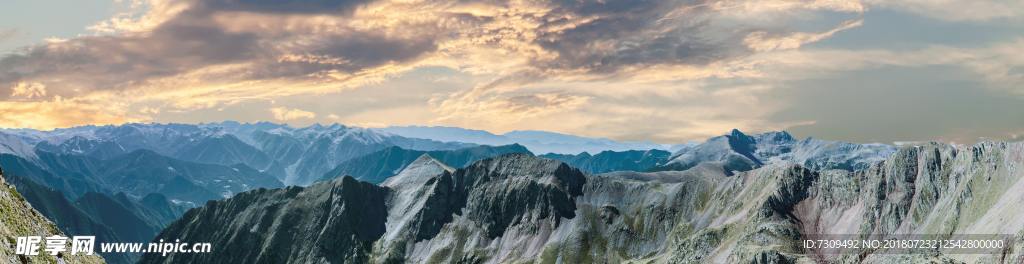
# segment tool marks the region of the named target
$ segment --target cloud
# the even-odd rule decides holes
[[[792,28],[822,12],[858,15],[866,9],[858,2],[827,0],[812,1],[670,0],[548,1],[461,1],[347,0],[343,1],[141,0],[131,2],[131,9],[90,27],[95,34],[40,44],[0,58],[0,89],[12,89],[22,83],[38,83],[46,91],[26,97],[20,92],[0,90],[0,100],[28,99],[40,102],[59,96],[68,100],[84,98],[115,98],[123,104],[109,110],[111,116],[121,116],[132,109],[161,109],[141,112],[150,115],[216,108],[288,96],[336,93],[375,84],[416,69],[442,67],[469,74],[482,81],[465,90],[431,97],[433,110],[445,118],[486,119],[485,115],[509,116],[509,120],[535,118],[578,109],[598,98],[588,90],[539,86],[548,83],[616,83],[684,81],[707,78],[733,78],[755,74],[745,59],[762,53],[797,48],[857,25],[851,21],[820,32],[802,33]],[[762,18],[771,16],[774,23],[765,23]]]
[[[406,38],[383,35],[377,32],[338,28],[324,33],[313,27],[328,27],[324,23],[303,21],[306,11],[327,7],[352,8],[359,5],[322,1],[312,6],[310,2],[252,1],[192,1],[188,6],[157,4],[152,6],[173,9],[178,11],[152,10],[172,17],[152,20],[161,21],[150,28],[131,31],[109,31],[120,33],[79,37],[60,42],[50,42],[31,47],[27,52],[9,55],[0,59],[0,85],[27,81],[44,83],[55,94],[68,97],[94,90],[128,90],[146,86],[160,79],[206,72],[204,82],[271,81],[281,79],[317,82],[356,79],[361,75],[374,74],[393,63],[400,63],[434,48],[430,38]],[[238,70],[222,75],[210,75],[211,69],[235,66]],[[324,63],[329,60],[292,59],[288,58],[336,58],[347,63]],[[280,26],[264,22],[288,24],[288,20],[299,24]],[[123,21],[121,28],[132,28]]]
[[[863,24],[863,20],[848,20],[836,28],[820,33],[813,33],[799,32],[791,33],[781,36],[771,36],[767,31],[759,31],[748,34],[743,41],[749,49],[756,51],[767,51],[796,49],[805,44],[819,41],[830,37],[836,33],[841,31],[860,26]]]
[[[36,97],[42,97],[46,96],[46,90],[45,85],[36,82],[30,83],[21,82],[12,88],[11,97],[22,97],[30,99]]]
[[[462,101],[455,103],[451,101],[443,101],[435,108],[439,115],[438,121],[444,121],[452,118],[476,120],[482,120],[491,119],[496,116],[501,116],[504,122],[516,122],[530,118],[574,110],[586,104],[590,98],[588,96],[555,92],[546,92],[542,93],[522,94],[508,97],[498,96],[479,98],[470,102]]]
[[[256,0],[206,0],[204,1],[196,1],[195,9],[213,11],[244,11],[270,13],[289,13],[312,14],[331,14],[348,13],[358,6],[371,2],[367,0],[327,0],[305,1]]]
[[[301,119],[312,119],[316,117],[315,113],[298,109],[282,107],[276,107],[269,109],[273,115],[274,119],[281,121],[291,121]]]

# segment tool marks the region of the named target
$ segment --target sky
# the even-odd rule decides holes
[[[586,136],[676,144],[722,134],[733,128],[749,131],[787,130],[798,136],[857,142],[939,141],[969,143],[984,139],[1013,140],[1024,138],[1024,1],[886,0],[682,0],[525,1],[453,0],[114,0],[8,0],[0,12],[0,127],[42,129],[133,122],[165,122],[270,121],[301,126],[317,123],[339,123],[356,126],[423,125],[455,126],[501,133],[513,130],[546,130]]]

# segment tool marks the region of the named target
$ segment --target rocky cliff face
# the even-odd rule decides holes
[[[37,236],[46,237],[56,235],[66,236],[53,223],[49,221],[41,214],[30,206],[26,200],[20,195],[12,185],[7,184],[0,171],[0,235],[3,239],[0,243],[0,262],[7,263],[56,263],[56,259],[42,251],[36,256],[15,255],[16,238],[22,236]],[[103,259],[95,254],[90,256],[65,256],[66,263],[104,263]]]
[[[294,188],[248,192],[222,202],[214,202],[191,212],[162,233],[161,238],[204,239],[226,247],[211,254],[143,260],[147,263],[187,263],[202,255],[204,262],[253,263],[404,263],[811,263],[824,260],[841,263],[968,262],[1006,263],[1020,258],[1023,247],[1020,241],[998,254],[962,254],[956,251],[938,250],[924,254],[888,254],[884,251],[859,250],[841,256],[818,250],[805,250],[798,242],[828,234],[852,234],[859,238],[885,238],[895,234],[934,234],[943,239],[963,234],[1009,234],[1024,239],[1024,213],[1017,204],[1024,199],[1024,143],[984,143],[968,146],[930,144],[902,148],[885,159],[859,170],[816,170],[792,163],[766,163],[753,170],[729,173],[713,163],[698,164],[685,171],[621,172],[588,176],[558,161],[515,154],[482,160],[457,171],[425,156],[379,187],[344,179],[303,189]],[[308,199],[333,194],[346,197],[358,194],[358,206],[347,199]],[[326,236],[346,238],[320,253]],[[295,204],[317,204],[321,210],[285,210]],[[269,251],[282,255],[276,258],[261,257]],[[351,227],[359,225],[365,234],[356,234]],[[363,222],[345,222],[356,214]],[[290,243],[276,243],[284,233]]]

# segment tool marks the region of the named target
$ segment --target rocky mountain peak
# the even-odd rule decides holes
[[[749,137],[749,136],[738,129],[734,128],[729,132],[729,136],[735,138],[742,138]]]
[[[394,176],[390,177],[381,184],[383,186],[395,188],[405,185],[417,186],[428,180],[432,177],[439,175],[445,172],[452,172],[456,169],[454,169],[432,157],[428,154],[424,153]]]
[[[511,153],[488,159],[482,160],[458,171],[459,175],[471,176],[473,182],[481,184],[493,181],[510,180],[521,178],[527,178],[548,184],[552,184],[568,190],[573,190],[573,193],[578,194],[581,187],[585,181],[582,172],[559,161],[537,157],[522,153]]]

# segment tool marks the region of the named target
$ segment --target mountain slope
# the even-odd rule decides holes
[[[146,241],[152,238],[152,235],[157,233],[160,227],[148,225],[145,221],[138,217],[130,210],[120,203],[112,198],[102,194],[96,193],[87,193],[80,198],[75,202],[76,206],[98,221],[112,227],[121,241]]]
[[[54,222],[62,232],[71,235],[83,235],[96,236],[96,243],[111,242],[135,242],[148,241],[160,230],[183,213],[181,209],[176,209],[163,217],[153,216],[153,207],[141,206],[123,195],[112,197],[97,193],[87,193],[76,201],[70,201],[64,194],[12,174],[4,175],[18,190],[28,202],[48,219]],[[104,257],[110,263],[134,263],[137,257],[129,254],[105,253]],[[157,203],[154,198],[149,198],[149,203]]]
[[[152,193],[144,197],[136,203],[132,202],[125,202],[124,194],[120,193],[117,197],[119,201],[134,212],[140,215],[140,217],[154,226],[165,227],[185,213],[188,207],[171,203],[167,197],[158,193]]]
[[[40,156],[38,161],[31,161],[18,156],[6,154],[0,154],[0,167],[4,168],[8,174],[27,179],[37,183],[61,192],[70,199],[75,199],[85,193],[90,192],[103,192],[107,190],[89,173],[81,173],[82,170],[91,171],[93,167],[93,160],[80,157],[72,157],[56,155],[45,152],[37,152]],[[84,169],[80,167],[89,167]]]
[[[179,150],[171,156],[184,160],[201,163],[210,163],[230,166],[237,164],[243,164],[281,179],[285,176],[284,167],[271,158],[266,154],[260,151],[256,148],[243,142],[234,136],[230,135],[219,135],[205,138],[194,144]]]
[[[350,177],[344,177],[333,181],[318,184],[305,188],[299,187],[271,190],[262,189],[244,193],[223,201],[210,202],[206,206],[192,210],[162,232],[158,238],[179,238],[188,240],[209,242],[219,246],[215,253],[205,254],[172,254],[165,258],[154,254],[144,256],[140,263],[363,263],[369,259],[369,250],[374,242],[384,233],[386,212],[384,200],[388,190],[371,184],[359,182]]]
[[[670,152],[655,149],[646,151],[635,150],[618,152],[612,151],[603,151],[594,155],[585,152],[577,155],[561,154],[554,154],[552,153],[541,155],[541,157],[558,160],[566,163],[585,172],[595,174],[616,171],[647,171],[668,161],[671,154]]]
[[[115,141],[109,140],[90,139],[83,136],[75,136],[62,142],[58,145],[45,141],[41,142],[36,145],[36,149],[42,150],[48,152],[84,155],[95,158],[104,159],[122,154],[127,153],[126,149]]]
[[[16,187],[21,195],[38,211],[51,220],[56,223],[60,230],[68,234],[77,235],[95,235],[97,240],[106,241],[120,241],[120,239],[112,228],[95,219],[88,214],[77,207],[73,201],[70,201],[61,193],[14,175],[8,174],[4,176],[11,181],[8,182]]]
[[[293,185],[307,185],[313,182],[342,162],[394,146],[412,150],[451,150],[473,146],[462,143],[446,143],[423,139],[406,138],[369,129],[342,126],[336,124],[326,127],[316,125],[309,127],[290,131],[278,132],[289,134],[305,143],[305,149],[298,160],[289,171],[290,178],[285,179],[285,184]]]
[[[171,199],[198,204],[202,204],[209,200],[214,200],[229,197],[233,194],[261,187],[282,187],[281,183],[274,177],[240,164],[234,165],[230,167],[218,165],[187,162],[163,156],[149,150],[138,150],[108,160],[104,160],[96,173],[103,181],[108,183],[117,192],[125,192],[137,197],[142,197],[151,193],[159,193]]]
[[[15,255],[14,249],[16,242],[16,237],[29,236],[37,236],[46,237],[54,235],[64,235],[56,226],[41,215],[38,211],[34,210],[16,190],[4,180],[3,173],[0,171],[0,237],[4,237],[0,244],[0,262],[9,263],[56,263],[56,259],[42,251],[36,256],[27,256]],[[102,258],[95,254],[91,256],[65,256],[66,263],[105,263]]]
[[[483,159],[510,153],[523,153],[532,154],[523,146],[515,144],[504,146],[480,146],[454,150],[421,151],[409,150],[399,147],[389,147],[382,150],[343,162],[330,171],[324,174],[321,180],[328,180],[343,176],[354,176],[357,180],[375,183],[380,183],[389,177],[395,175],[422,155],[427,155],[437,159],[444,164],[448,164],[458,167],[464,167],[475,161]]]

